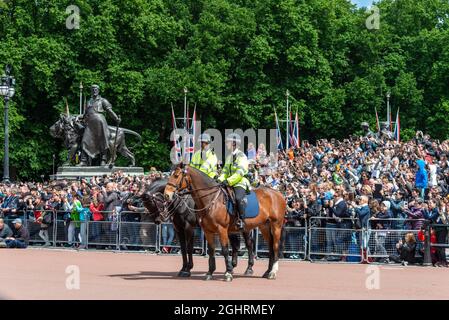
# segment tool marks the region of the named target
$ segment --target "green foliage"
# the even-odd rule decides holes
[[[143,144],[135,150],[138,165],[166,168],[169,157],[172,102],[178,115],[182,113],[182,89],[185,85],[189,90],[188,101],[192,109],[195,102],[203,128],[273,128],[273,106],[282,118],[286,88],[291,92],[292,110],[299,110],[302,138],[311,140],[326,137],[341,138],[359,130],[360,122],[367,121],[375,128],[375,107],[382,121],[386,118],[385,92],[391,91],[392,117],[400,108],[402,139],[410,139],[418,128],[440,139],[449,138],[449,3],[445,0],[382,0],[378,2],[380,17],[380,30],[368,30],[364,24],[368,14],[345,0],[153,0],[77,0],[72,2],[80,8],[80,29],[66,29],[66,2],[51,0],[30,0],[0,1],[0,61],[14,65],[13,73],[17,80],[16,95],[10,105],[11,169],[19,178],[30,179],[51,173],[54,153],[58,164],[65,160],[65,152],[61,142],[49,137],[48,129],[65,109],[64,97],[68,99],[71,113],[77,113],[79,100],[79,82],[83,82],[85,95],[89,95],[89,86],[96,82],[126,126],[143,134]]]

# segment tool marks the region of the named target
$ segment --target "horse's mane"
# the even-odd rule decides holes
[[[163,192],[168,181],[166,178],[160,178],[156,179],[150,184],[146,186],[145,191],[146,193],[150,193]]]
[[[210,183],[215,186],[216,185],[218,185],[218,182],[212,178],[210,177],[206,174],[198,169],[191,166],[189,166],[189,170],[191,169],[200,174],[206,181],[206,182]]]

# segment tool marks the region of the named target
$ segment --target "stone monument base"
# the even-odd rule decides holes
[[[61,180],[65,179],[68,180],[76,180],[80,178],[91,178],[94,176],[100,177],[106,175],[111,175],[118,171],[121,171],[125,174],[129,176],[139,176],[144,174],[144,171],[142,167],[114,167],[113,166],[111,170],[108,166],[88,166],[84,167],[68,166],[64,166],[62,167],[58,167],[57,173],[53,176],[51,176],[52,179]]]

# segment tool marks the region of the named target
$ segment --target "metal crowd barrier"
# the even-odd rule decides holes
[[[400,218],[382,219],[370,218],[368,221],[370,228],[366,231],[367,233],[368,244],[367,249],[367,260],[377,260],[386,258],[392,255],[397,255],[398,253],[396,245],[401,239],[404,244],[406,234],[411,233],[413,234],[418,245],[418,249],[423,248],[423,243],[418,240],[419,226],[424,226],[426,219],[398,219]],[[385,229],[380,229],[372,228],[373,225],[380,224],[382,225],[386,223],[390,225]],[[397,228],[391,229],[392,225]],[[412,227],[416,227],[413,230]]]
[[[246,245],[244,238],[242,234],[237,234],[239,238],[239,254],[243,254],[241,255],[247,254],[247,250]],[[221,255],[222,253],[220,241],[218,234],[214,235],[214,239],[215,249],[216,255]],[[204,238],[205,254],[208,254],[208,248],[206,239]],[[249,237],[252,237],[253,242],[253,250],[255,247],[255,240],[253,232],[251,232]],[[230,242],[229,245],[229,250],[233,250]],[[254,252],[255,257],[256,256],[256,252]]]
[[[362,229],[355,230],[354,219],[348,218],[337,221],[333,218],[323,217],[311,217],[299,227],[284,226],[280,243],[281,257],[292,259],[319,261],[369,262],[385,258],[397,253],[396,245],[401,239],[404,243],[404,238],[407,233],[412,232],[417,240],[420,249],[434,247],[442,247],[449,248],[449,239],[443,244],[433,244],[419,243],[417,236],[420,226],[430,234],[430,227],[439,227],[443,225],[430,225],[423,219],[395,219],[381,220],[370,218],[367,225]],[[180,247],[170,223],[157,225],[151,222],[136,222],[122,221],[121,217],[129,212],[122,211],[118,214],[114,212],[103,212],[103,221],[67,221],[65,211],[40,211],[52,215],[52,222],[45,227],[37,219],[34,211],[26,211],[16,216],[23,217],[24,225],[30,232],[30,245],[61,246],[72,246],[82,248],[91,248],[115,250],[151,250],[159,253],[164,248],[170,248],[169,252],[179,251]],[[254,247],[256,257],[268,257],[269,251],[268,246],[259,229],[255,229],[252,233]],[[196,254],[207,254],[206,241],[201,228],[196,228],[194,238],[194,249]],[[388,229],[376,229],[376,223],[388,221]],[[246,252],[246,244],[240,234],[240,253]],[[215,237],[217,253],[221,252],[218,236]]]
[[[308,256],[311,261],[330,261],[359,262],[363,262],[363,243],[364,238],[362,229],[356,230],[353,226],[354,220],[350,218],[341,218],[337,220],[333,218],[323,217],[311,217],[309,222],[310,226],[309,231],[309,249]]]
[[[175,235],[173,224],[169,223],[164,223],[160,225],[159,240],[159,247],[162,252],[167,253],[176,253],[180,252],[180,245],[179,241]],[[205,251],[205,238],[202,230],[198,227],[194,228],[193,246],[194,252],[197,252],[197,254],[203,254]],[[163,251],[164,247],[166,249],[170,249],[170,251],[165,252]]]
[[[283,259],[287,259],[304,260],[307,258],[307,246],[308,242],[307,235],[307,221],[301,220],[304,226],[300,227],[286,226],[285,225],[282,231],[280,245],[279,243],[280,250],[280,254]],[[257,257],[268,257],[269,253],[269,247],[267,242],[263,236],[259,229],[255,230],[256,236],[256,240],[255,244],[256,252]]]

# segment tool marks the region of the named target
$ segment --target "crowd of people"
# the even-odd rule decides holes
[[[353,136],[342,141],[321,139],[313,145],[304,140],[300,148],[268,153],[264,145],[259,145],[257,149],[250,143],[246,151],[250,165],[248,177],[253,186],[267,185],[284,193],[288,206],[285,225],[298,227],[306,224],[328,229],[316,234],[320,248],[312,248],[314,252],[321,251],[331,253],[344,243],[351,243],[351,233],[342,233],[334,230],[352,230],[363,229],[375,231],[375,237],[355,240],[368,246],[371,238],[375,241],[372,249],[383,258],[380,262],[401,261],[412,263],[419,262],[419,246],[410,245],[422,241],[424,228],[429,222],[432,226],[431,242],[439,244],[447,243],[447,234],[449,195],[449,141],[440,142],[418,132],[415,138],[407,142],[400,142],[370,133],[360,137]],[[100,237],[113,237],[116,219],[127,222],[146,222],[146,212],[140,200],[134,196],[145,186],[164,175],[152,168],[150,174],[139,177],[129,177],[120,172],[113,175],[73,181],[51,181],[47,183],[33,183],[19,182],[0,186],[0,247],[25,247],[31,238],[37,234],[44,241],[44,245],[50,245],[48,230],[56,213],[57,221],[63,221],[65,245],[85,247],[88,233],[90,244]],[[432,261],[437,266],[447,266],[445,248],[436,246],[432,248]],[[127,232],[130,243],[138,243],[145,232],[130,223]],[[413,233],[407,233],[405,237],[389,237],[381,230],[407,230],[416,231],[418,241]],[[164,243],[174,243],[174,232],[171,226],[164,226],[163,233]],[[87,233],[85,221],[111,221],[106,230],[103,224],[93,224]],[[23,228],[23,219],[33,222],[27,228]],[[416,254],[404,254],[411,246]],[[387,252],[391,252],[391,247],[398,251],[385,258]],[[290,241],[288,236],[283,241]]]
[[[74,181],[56,180],[47,183],[21,182],[0,186],[0,246],[7,247],[26,247],[36,234],[46,246],[50,246],[49,228],[55,223],[59,223],[64,233],[57,236],[65,246],[85,248],[89,235],[89,241],[94,243],[101,239],[115,237],[118,220],[125,222],[141,222],[149,219],[143,204],[136,196],[139,191],[154,180],[161,177],[162,173],[152,168],[150,174],[143,176],[128,177],[122,172],[118,172],[110,176],[96,177]],[[127,229],[128,242],[138,243],[140,229],[136,229],[135,224],[129,223]],[[111,222],[108,224],[92,223],[88,233],[86,221],[103,222]],[[22,227],[24,223],[25,219],[28,226],[24,232]]]
[[[405,243],[405,239],[397,239],[380,230],[411,230],[422,231],[427,223],[433,224],[431,241],[440,244],[447,244],[447,229],[449,209],[449,141],[439,142],[418,131],[415,138],[407,142],[398,142],[387,137],[378,136],[370,132],[366,136],[354,137],[342,141],[322,139],[313,145],[305,141],[301,148],[279,152],[275,162],[275,154],[267,154],[264,145],[260,145],[257,151],[251,145],[248,154],[251,164],[250,174],[253,185],[266,185],[284,192],[288,205],[287,226],[301,226],[306,222],[330,229],[324,236],[322,251],[332,252],[334,248],[350,241],[351,233],[333,232],[332,229],[364,229],[376,230],[375,236],[374,251],[382,256],[386,256],[387,249],[394,248],[400,253]],[[432,260],[436,266],[447,266],[445,247],[432,247]],[[389,258],[382,258],[381,262],[395,261],[394,255]]]

